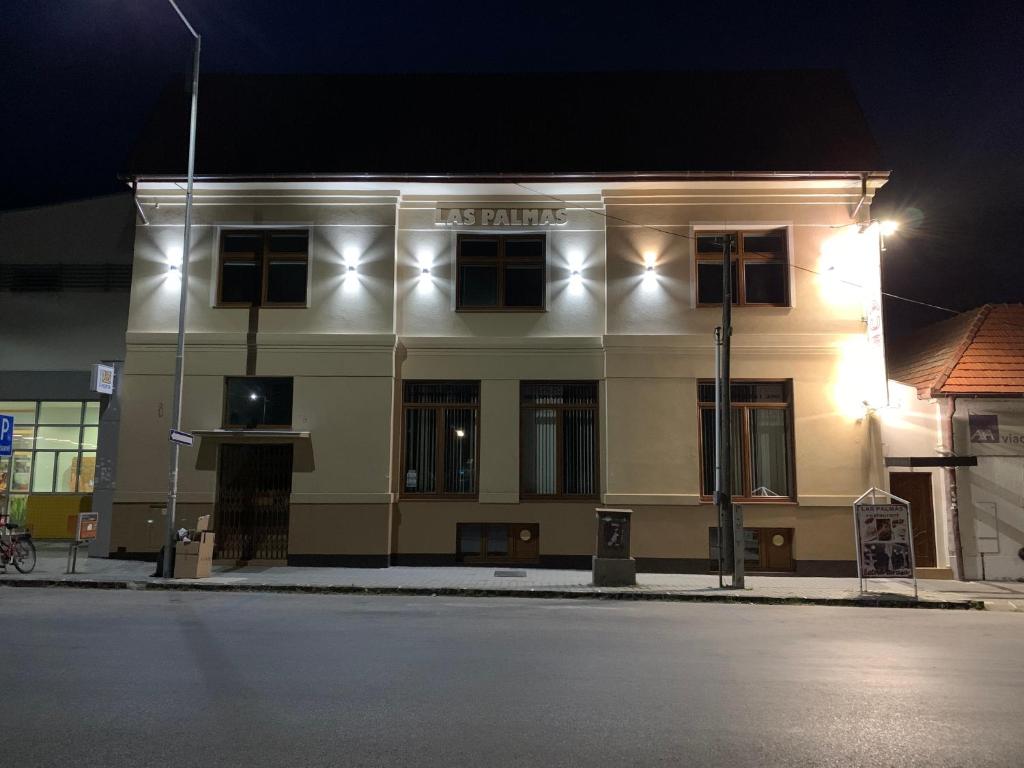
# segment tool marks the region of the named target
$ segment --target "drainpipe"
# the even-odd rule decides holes
[[[951,536],[946,537],[952,542],[951,564],[953,568],[955,578],[961,581],[966,581],[964,569],[962,544],[959,520],[957,475],[955,467],[945,467],[945,472],[948,485],[948,506],[949,510],[948,521]],[[956,396],[951,396],[943,399],[944,417],[942,421],[942,451],[948,455],[955,455],[955,444],[954,417],[956,406]]]

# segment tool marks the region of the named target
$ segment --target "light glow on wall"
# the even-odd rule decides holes
[[[360,277],[358,268],[360,259],[360,250],[354,246],[346,246],[342,252],[343,267],[342,278],[343,284],[342,289],[343,293],[352,293],[358,290],[360,283]]]
[[[167,270],[166,274],[167,278],[174,280],[175,283],[180,283],[182,262],[182,248],[179,246],[168,248],[167,255]]]
[[[571,296],[582,296],[584,293],[583,277],[584,253],[580,250],[573,250],[568,253],[567,258],[567,262],[570,273],[568,291]]]

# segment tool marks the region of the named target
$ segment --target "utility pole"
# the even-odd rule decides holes
[[[180,432],[183,387],[185,334],[193,193],[201,37],[194,29],[173,0],[168,0],[171,5],[194,39],[193,70],[192,74],[191,105],[185,217],[182,256],[178,327],[171,420],[171,428]],[[180,445],[171,441],[167,506],[166,543],[161,572],[166,579],[173,576],[172,562],[176,537],[175,524]]]
[[[731,495],[733,484],[732,472],[731,419],[731,368],[732,302],[731,259],[733,243],[732,235],[726,233],[723,237],[722,279],[722,320],[719,339],[720,343],[719,364],[717,372],[718,454],[719,462],[717,500],[719,516],[719,538],[720,570],[732,560],[732,588],[744,588],[742,519],[737,520],[733,507]]]

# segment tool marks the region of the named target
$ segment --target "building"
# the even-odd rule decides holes
[[[210,76],[201,81],[196,188],[187,321],[183,424],[198,440],[184,455],[178,499],[183,522],[212,513],[220,558],[320,565],[502,563],[589,568],[597,505],[633,508],[632,548],[641,570],[708,572],[716,517],[711,497],[713,333],[720,320],[722,234],[736,234],[734,339],[736,495],[744,503],[749,568],[803,574],[855,574],[850,502],[881,479],[881,453],[867,405],[885,400],[879,309],[879,234],[868,213],[874,193],[886,182],[878,151],[845,78],[831,70],[768,73],[467,76]],[[152,557],[162,543],[182,221],[188,103],[175,88],[165,95],[134,155],[129,176],[147,220],[137,230],[125,366],[117,493],[110,522],[112,556]]]
[[[90,388],[91,367],[100,362],[119,363],[123,359],[131,281],[135,210],[131,194],[120,194],[0,213],[0,413],[15,415],[15,450],[10,481],[12,519],[27,526],[39,538],[70,538],[78,512],[91,511],[96,500],[110,508],[117,433],[117,408],[108,406],[110,399]],[[3,461],[0,496],[7,487],[7,460]]]
[[[1024,305],[988,305],[928,327],[892,346],[890,364],[892,408],[885,410],[883,418],[887,463],[894,465],[889,475],[891,491],[912,502],[914,533],[918,562],[953,568],[957,567],[956,551],[962,551],[962,577],[969,579],[1024,579],[1024,342]]]

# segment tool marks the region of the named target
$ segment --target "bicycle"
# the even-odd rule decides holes
[[[33,571],[36,564],[36,551],[29,532],[13,533],[19,526],[10,522],[6,515],[0,515],[0,569],[5,571],[8,563],[12,564],[20,573],[27,574]]]

